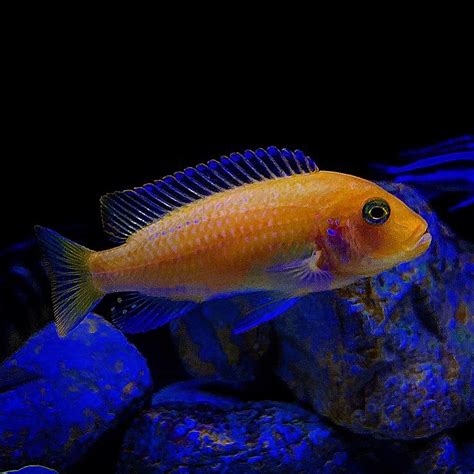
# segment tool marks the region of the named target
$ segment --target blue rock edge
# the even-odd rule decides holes
[[[330,424],[316,414],[293,404],[270,401],[242,401],[234,396],[208,392],[208,380],[193,380],[172,385],[155,394],[151,406],[137,418],[125,436],[117,471],[122,474],[136,472],[159,473],[169,472],[186,473],[224,472],[229,473],[277,472],[324,473],[348,472],[355,473],[395,473],[446,472],[471,473],[474,469],[474,437],[462,440],[459,435],[447,434],[417,442],[384,441],[354,434]]]
[[[38,378],[0,394],[0,470],[16,469],[20,466],[38,464],[61,470],[79,461],[97,440],[121,421],[137,412],[143,405],[143,400],[152,388],[151,377],[145,360],[134,346],[129,343],[123,334],[102,318],[91,314],[81,324],[78,328],[65,338],[59,338],[52,323],[34,336],[16,353],[4,363],[4,367],[20,367],[34,373]]]

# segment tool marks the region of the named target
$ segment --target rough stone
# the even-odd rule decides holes
[[[118,330],[98,316],[90,315],[66,338],[59,338],[52,323],[33,337],[4,363],[4,367],[23,368],[37,375],[34,379],[0,394],[0,470],[14,469],[24,465],[38,464],[60,469],[70,466],[84,455],[91,446],[105,433],[141,407],[144,397],[151,388],[151,379],[145,360]]]

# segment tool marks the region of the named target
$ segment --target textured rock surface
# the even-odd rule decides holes
[[[423,199],[411,189],[402,185],[385,185],[387,189],[397,195],[427,219],[434,241],[428,253],[414,261],[399,266],[377,277],[363,280],[344,289],[309,296],[287,314],[246,334],[234,337],[229,326],[238,316],[239,308],[228,309],[224,302],[205,311],[204,317],[196,313],[173,324],[173,335],[185,365],[193,376],[211,376],[226,381],[230,376],[241,382],[258,378],[259,364],[265,358],[270,347],[269,340],[274,341],[273,354],[277,359],[275,370],[300,400],[310,405],[319,413],[355,432],[390,438],[407,439],[423,438],[471,418],[474,412],[473,384],[474,322],[472,317],[474,309],[473,275],[474,259],[473,249],[460,242],[437,219]]]
[[[31,464],[39,464],[62,469],[73,464],[89,449],[98,438],[127,416],[140,408],[144,396],[151,387],[151,379],[144,359],[119,331],[97,316],[90,315],[77,329],[65,338],[58,338],[54,326],[50,325],[29,340],[21,349],[4,363],[8,366],[24,368],[36,373],[39,378],[0,394],[0,470],[12,469]]]
[[[203,473],[212,472],[240,473],[261,472],[279,472],[283,473],[312,472],[346,472],[348,455],[334,429],[328,427],[315,415],[294,405],[275,402],[261,402],[245,403],[229,397],[213,395],[200,389],[194,384],[178,384],[168,388],[154,397],[153,406],[137,418],[125,438],[118,468],[118,473],[187,472]],[[358,472],[356,465],[351,463],[350,472]]]
[[[118,468],[118,473],[203,472],[221,472],[230,473],[253,472],[312,473],[326,472],[375,473],[439,473],[443,472],[474,473],[474,435],[465,436],[473,430],[466,426],[465,433],[443,434],[432,439],[412,442],[380,440],[354,434],[332,426],[315,414],[291,404],[268,401],[260,402],[244,402],[232,396],[212,393],[199,379],[172,385],[154,395],[151,408],[141,414],[125,436]]]
[[[251,331],[238,336],[232,335],[232,328],[241,315],[253,307],[254,296],[250,295],[246,298],[237,298],[232,301],[223,299],[205,303],[197,310],[171,323],[170,328],[183,363],[187,371],[194,377],[214,378],[220,381],[242,383],[254,381],[264,367],[265,356],[270,346],[270,329],[268,325],[263,326],[257,331]]]
[[[401,473],[414,474],[428,473],[433,474],[446,473],[471,474],[474,470],[474,438],[467,440],[460,436],[443,434],[431,439],[414,442],[392,441],[394,440],[376,441],[354,435],[352,440],[348,437],[347,441],[353,449],[354,457],[363,467],[363,473],[378,473],[397,474]]]

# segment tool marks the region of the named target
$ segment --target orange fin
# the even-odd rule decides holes
[[[105,294],[95,286],[88,265],[88,259],[93,252],[47,228],[36,226],[35,228],[42,253],[44,266],[50,278],[54,315],[57,331],[60,337],[65,336],[81,322],[86,316],[98,303]]]

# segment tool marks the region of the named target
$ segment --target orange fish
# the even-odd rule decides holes
[[[51,282],[54,313],[59,335],[64,336],[77,325],[105,294],[121,292],[112,313],[113,320],[123,331],[135,333],[150,330],[188,312],[202,301],[257,291],[266,296],[265,302],[243,318],[234,332],[242,332],[283,313],[306,294],[343,287],[361,278],[377,274],[421,255],[428,249],[431,240],[426,221],[397,198],[370,181],[341,173],[320,171],[312,159],[301,152],[271,147],[210,161],[139,188],[105,195],[101,200],[104,229],[120,245],[109,250],[93,252],[43,227],[36,227]]]

